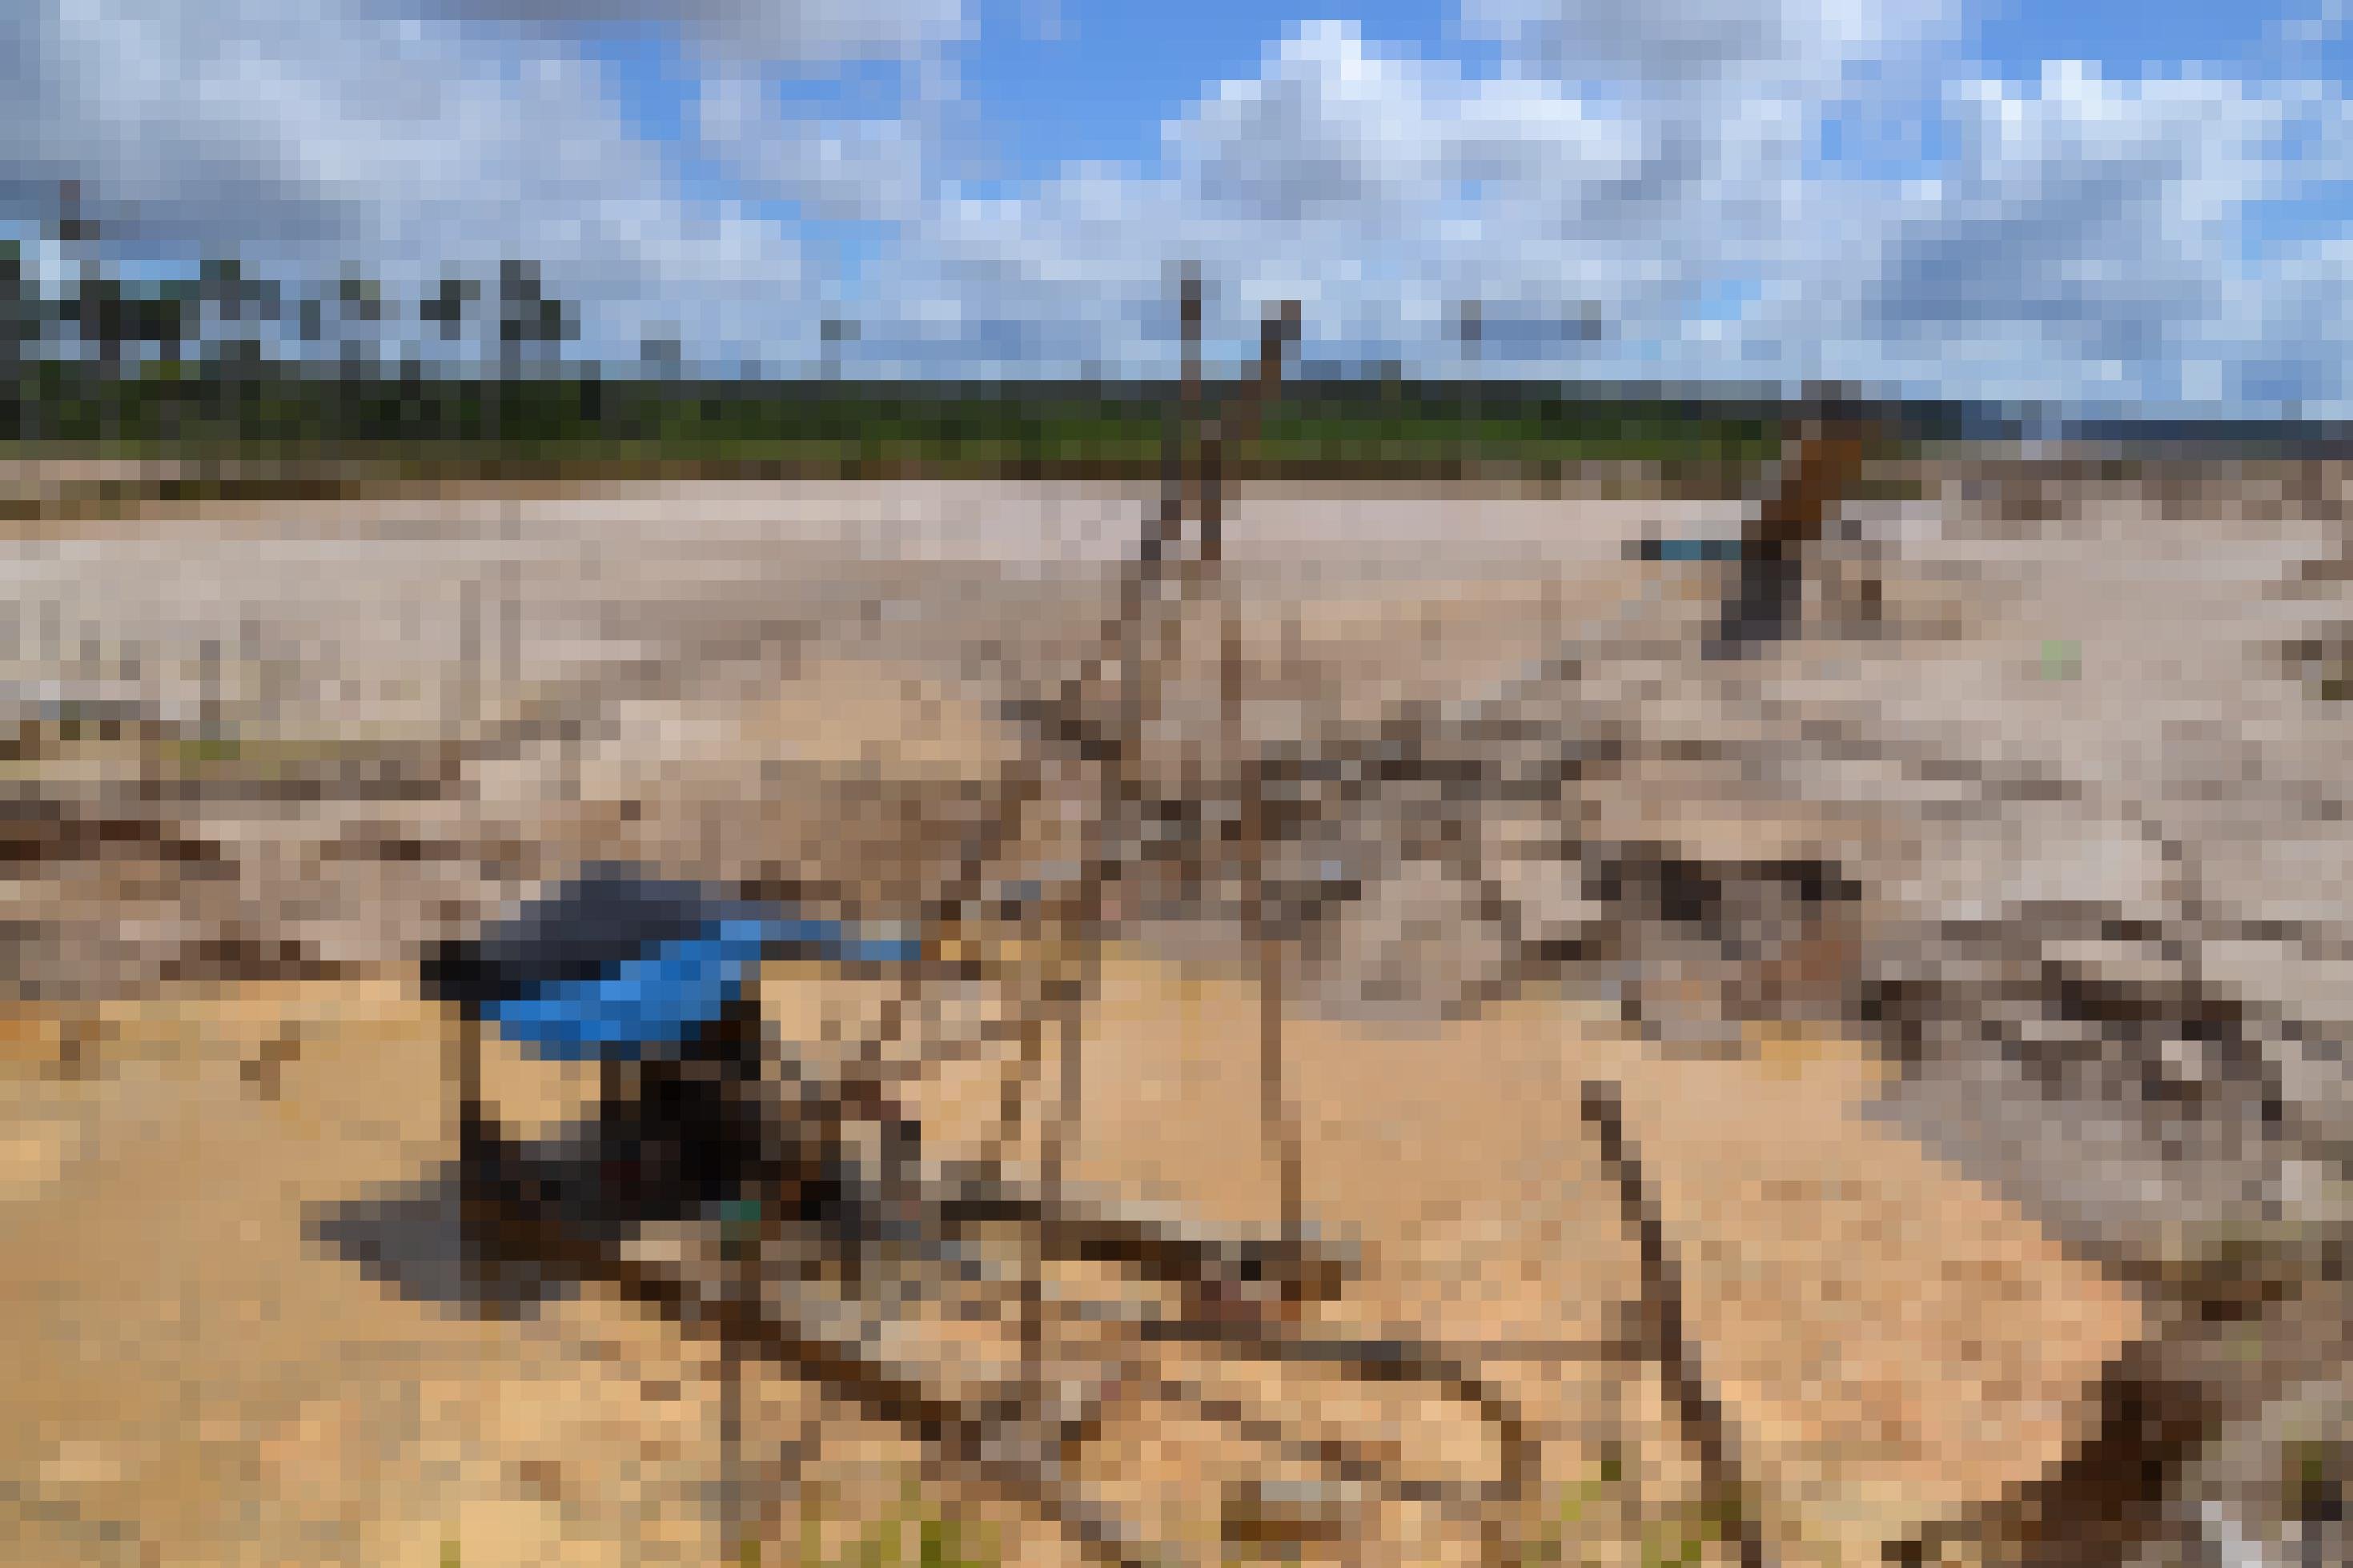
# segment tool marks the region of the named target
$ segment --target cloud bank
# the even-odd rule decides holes
[[[2063,400],[2169,410],[2331,412],[2348,401],[2342,301],[2353,250],[2340,211],[2348,169],[2346,104],[2334,84],[2216,70],[2121,80],[2063,62],[2025,81],[2000,79],[1968,58],[1964,13],[1947,0],[1461,0],[1461,35],[1491,47],[1482,66],[1373,44],[1345,20],[1306,24],[1271,42],[1256,75],[1215,84],[1167,126],[1152,167],[1071,164],[1023,185],[976,195],[954,178],[955,53],[975,23],[964,0],[693,0],[660,8],[617,0],[36,0],[0,20],[0,57],[18,62],[0,101],[0,208],[37,217],[69,178],[118,241],[193,255],[227,249],[291,269],[359,264],[397,285],[526,255],[582,310],[586,351],[627,358],[647,332],[675,333],[695,360],[802,369],[818,361],[820,321],[854,313],[853,369],[914,374],[1161,374],[1175,361],[1170,277],[1189,263],[1210,279],[1214,335],[1242,342],[1262,301],[1299,296],[1317,357],[1516,375],[1792,381],[1827,374],[1923,395]],[[634,126],[596,38],[630,26],[666,28],[695,78],[681,138]],[[797,102],[778,83],[862,63],[899,73],[899,100],[853,115]],[[855,266],[833,261],[840,232],[863,236]]]

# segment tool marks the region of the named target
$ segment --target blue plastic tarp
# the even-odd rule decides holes
[[[511,1040],[551,1060],[629,1060],[670,1054],[723,1012],[765,958],[792,955],[843,963],[900,963],[920,957],[919,940],[865,935],[841,921],[799,918],[759,905],[706,898],[691,886],[646,881],[617,868],[598,868],[594,874],[437,966],[434,982]]]
[[[1636,552],[1638,558],[1649,561],[1686,563],[1740,561],[1743,553],[1742,542],[1737,539],[1666,538],[1642,540]]]
[[[607,975],[559,984],[486,1009],[486,1017],[507,1037],[552,1060],[628,1059],[677,1047],[700,1026],[717,1017],[764,958],[780,951],[800,950],[809,956],[848,963],[885,963],[912,961],[921,953],[917,941],[857,938],[837,922],[776,920],[722,921],[702,936],[662,945],[646,957],[624,962]]]

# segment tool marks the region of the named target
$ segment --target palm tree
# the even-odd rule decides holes
[[[419,309],[420,321],[438,325],[444,342],[455,341],[460,333],[470,307],[480,299],[480,285],[474,280],[449,274],[444,276],[436,292],[421,301]]]
[[[110,374],[120,374],[127,350],[137,344],[174,350],[189,340],[195,315],[193,288],[166,285],[149,290],[133,290],[119,279],[92,269],[87,271],[76,302],[77,319],[84,340],[96,345]]]
[[[682,365],[682,348],[676,332],[665,330],[648,333],[640,342],[640,363],[649,375],[665,377],[676,375]]]
[[[820,335],[824,353],[826,379],[830,381],[839,379],[841,345],[846,342],[854,342],[860,334],[859,322],[842,318],[829,317],[821,321]]]
[[[577,311],[565,300],[544,294],[536,264],[509,259],[501,268],[499,331],[502,371],[512,374],[527,353],[533,357],[552,356],[557,344],[578,337]]]
[[[1479,374],[1481,354],[1484,335],[1483,301],[1471,298],[1461,302],[1458,308],[1457,330],[1469,361],[1470,381],[1468,405],[1471,431],[1471,443],[1474,454],[1484,435],[1481,421],[1482,410],[1482,389]]]
[[[342,316],[346,322],[354,321],[373,325],[384,322],[387,314],[385,299],[385,289],[381,281],[353,270],[346,270],[338,286],[338,301]]]
[[[23,434],[22,378],[28,348],[39,340],[41,325],[40,300],[31,279],[26,276],[18,242],[0,240],[0,437],[19,438]]]

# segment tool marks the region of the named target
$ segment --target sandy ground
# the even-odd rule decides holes
[[[392,979],[153,997],[110,1008],[105,1075],[78,1087],[19,1075],[4,1231],[14,1267],[0,1314],[11,1351],[10,1508],[29,1561],[435,1562],[448,1538],[473,1562],[714,1561],[712,1369],[620,1303],[586,1298],[525,1323],[480,1323],[395,1294],[311,1234],[320,1209],[395,1184],[450,1153],[438,1016]],[[1782,1040],[1748,1063],[1668,1063],[1571,1005],[1532,1001],[1438,1038],[1301,1023],[1291,1036],[1312,1216],[1370,1249],[1366,1277],[1322,1320],[1328,1328],[1434,1337],[1491,1368],[1540,1419],[1556,1486],[1591,1472],[1594,1433],[1625,1414],[1619,1380],[1545,1363],[1543,1346],[1605,1336],[1635,1281],[1630,1239],[1573,1115],[1577,1082],[1619,1080],[1690,1276],[1694,1332],[1801,1560],[1862,1562],[1879,1539],[1997,1491],[2053,1460],[2083,1423],[2082,1387],[2137,1326],[2131,1301],[2006,1206],[1852,1116],[1874,1070],[1837,1041]],[[1271,1222],[1273,1188],[1240,1126],[1255,1127],[1254,1001],[1242,983],[1124,958],[1107,972],[1073,1179],[1205,1216]],[[588,1093],[576,1072],[503,1060],[491,1085],[519,1125],[546,1125]],[[238,1068],[290,1030],[301,1042],[266,1101]],[[1680,1461],[1662,1426],[1648,1428],[1652,1496],[1672,1495]],[[801,1439],[791,1397],[778,1390],[772,1442]],[[856,1427],[837,1417],[823,1444],[856,1453]],[[953,1150],[958,1121],[946,1108],[926,1118]]]
[[[624,854],[701,876],[781,869],[828,884],[923,881],[909,839],[955,835],[1016,742],[987,706],[1078,647],[1103,605],[1103,574],[1152,498],[1113,487],[698,485],[561,499],[239,507],[24,537],[7,551],[18,706],[116,701],[303,743],[360,732],[388,747],[491,728],[537,705],[571,716],[568,731],[472,756],[435,798],[284,801],[223,787],[183,814],[237,866],[204,904],[130,849],[22,886],[106,940],[21,951],[21,979],[80,975],[82,994],[12,1009],[0,1163],[1,1338],[0,1514],[31,1562],[440,1562],[453,1540],[476,1562],[719,1561],[711,1367],[625,1306],[590,1295],[523,1322],[480,1322],[373,1279],[308,1234],[317,1209],[417,1175],[448,1152],[443,1019],[416,1001],[403,966],[416,947],[592,855]],[[1288,1035],[1310,1209],[1366,1247],[1372,1266],[1335,1317],[1479,1344],[1545,1418],[1547,1466],[1562,1486],[1588,1472],[1595,1426],[1630,1419],[1654,1502],[1686,1486],[1653,1390],[1512,1362],[1514,1345],[1599,1333],[1632,1289],[1630,1244],[1575,1115],[1582,1079],[1619,1081],[1688,1278],[1693,1325],[1791,1560],[1874,1562],[1878,1544],[2032,1480],[2087,1434],[2091,1381],[2146,1324],[2139,1300],[2081,1248],[2066,1179],[2016,1159],[1931,1159],[1883,1103],[1891,1090],[1872,1043],[1834,1025],[1747,1028],[1738,1051],[1697,1057],[1577,989],[1532,988],[1466,1023],[1377,1027],[1296,1007]],[[2146,616],[2116,592],[2096,513],[2058,546],[1955,537],[1917,503],[1879,509],[1878,534],[1916,548],[1884,573],[1879,620],[1908,630],[1904,649],[1836,635],[1754,674],[1630,696],[1663,734],[1781,703],[1884,737],[2000,755],[2023,734],[2106,789],[2187,802],[2177,835],[2247,845],[2212,873],[2245,900],[2292,900],[2260,833],[2231,836],[2199,772],[2246,767],[2185,738],[2202,714],[2269,715],[2305,774],[2327,774],[2335,752],[2243,670],[2317,615],[2249,590],[2326,550],[2325,529],[2283,523],[2234,581],[2194,563],[2195,520],[2176,520],[2129,577]],[[1734,526],[1737,504],[1295,489],[1252,493],[1231,521],[1261,723],[1302,731],[1493,688],[1554,650],[1675,642],[1705,613],[1707,574],[1625,562],[1638,532]],[[1257,1140],[1256,1004],[1246,980],[1137,950],[1111,964],[1093,1019],[1076,1176],[1127,1198],[1263,1223],[1273,1195]],[[1728,784],[1696,759],[1584,802],[1595,836],[1662,835],[1725,858],[1794,854],[1875,828],[1852,805],[1892,787],[1882,774]],[[774,1380],[756,1404],[774,1475],[839,1492],[837,1516],[879,1518],[921,1452]],[[137,981],[175,921],[282,931],[350,972],[333,980]],[[138,757],[88,738],[13,770],[10,784],[120,809],[138,796]],[[492,1080],[510,1115],[548,1127],[588,1098],[581,1075],[501,1060]],[[971,1079],[936,1086],[925,1112],[944,1142],[978,1137],[996,1091]],[[804,1036],[841,1003],[778,973],[775,1010]],[[1052,1542],[1007,1519],[1008,1555],[1050,1560]],[[2155,750],[2100,741],[2124,709]],[[2068,642],[2071,677],[2047,679],[2052,638]]]

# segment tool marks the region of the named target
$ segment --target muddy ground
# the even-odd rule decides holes
[[[1573,1113],[1581,1076],[1620,1081],[1692,1277],[1694,1320],[1791,1554],[1868,1562],[1890,1540],[1935,1561],[2327,1561],[2340,1552],[2346,1217],[2344,720],[2335,700],[2347,608],[2338,471],[1975,458],[1882,477],[1913,498],[1854,505],[1817,577],[1805,637],[1738,666],[1697,658],[1724,568],[1627,560],[1640,534],[1736,529],[1742,506],[1600,492],[1261,488],[1235,504],[1226,578],[1242,625],[1244,723],[1220,717],[1216,616],[1174,616],[1136,790],[1116,825],[1134,863],[1111,911],[1124,946],[1097,1008],[1081,1165],[1106,1189],[1239,1218],[1268,1213],[1250,1077],[1226,1056],[1255,1045],[1217,799],[1246,770],[1270,780],[1270,909],[1283,937],[1310,1205],[1379,1259],[1350,1309],[1476,1342],[1568,1330],[1627,1294],[1625,1241]],[[1155,497],[1111,486],[710,485],[208,509],[20,529],[6,547],[11,1007],[0,1196],[14,1404],[0,1505],[38,1562],[442,1561],[716,1560],[708,1378],[655,1326],[592,1295],[526,1326],[473,1321],[323,1250],[304,1217],[447,1157],[441,1017],[415,999],[416,952],[591,858],[621,856],[886,920],[934,904],[991,832],[1016,755],[1056,758],[984,895],[1055,885],[1077,865],[1099,796],[1072,748],[1104,705],[1074,673],[1109,603],[1109,573]],[[835,1489],[830,1538],[885,1510],[922,1453],[777,1378],[761,1394],[776,1551],[797,1545],[813,1487]],[[1600,1394],[1529,1371],[1559,1486],[1588,1485]],[[1634,1515],[1668,1507],[1677,1465],[1657,1411],[1633,1418],[1651,1489],[1583,1542],[1641,1561]],[[510,1115],[549,1122],[590,1092],[576,1074],[507,1061],[497,1080]],[[927,1118],[946,1131],[991,1087],[940,1083]],[[833,1005],[779,974],[776,1011]],[[1004,1552],[1054,1546],[1006,1515]]]

